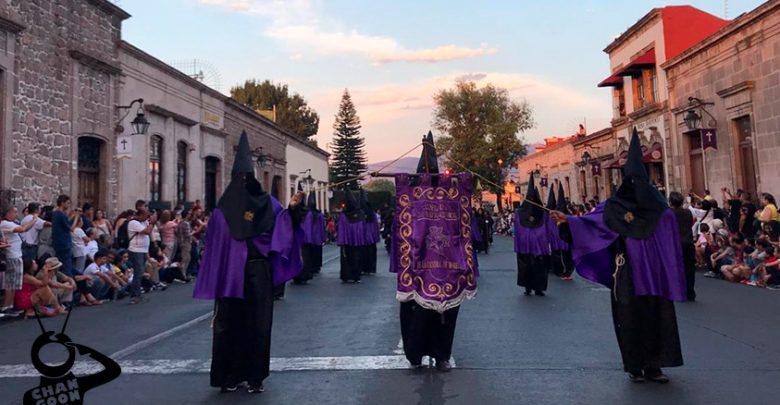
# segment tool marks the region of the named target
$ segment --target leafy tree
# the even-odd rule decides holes
[[[385,179],[373,179],[364,186],[367,191],[385,191],[391,193],[391,195],[395,195],[395,186],[393,182]]]
[[[510,99],[508,90],[490,85],[480,89],[474,82],[458,82],[454,89],[440,90],[434,97],[433,127],[445,135],[437,140],[437,147],[446,157],[446,164],[456,172],[461,170],[452,160],[456,161],[495,184],[502,185],[510,168],[516,165],[517,161],[527,153],[522,138],[517,137],[520,133],[535,127],[532,108],[526,101],[517,102]],[[503,190],[485,181],[481,181],[482,187],[496,194],[500,209]]]
[[[271,110],[276,106],[276,122],[281,126],[306,140],[317,133],[319,125],[319,116],[307,103],[305,99],[297,93],[290,93],[287,84],[277,84],[267,80],[260,82],[253,80],[246,80],[243,85],[231,88],[231,97],[255,110]]]
[[[334,138],[331,146],[333,159],[330,168],[330,183],[340,183],[347,180],[354,179],[363,174],[366,170],[365,139],[359,136],[361,127],[359,118],[349,92],[345,89],[340,103],[339,110],[335,117],[334,127]],[[358,189],[359,182],[355,180],[344,185],[353,190]]]

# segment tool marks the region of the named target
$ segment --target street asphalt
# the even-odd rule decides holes
[[[272,371],[263,394],[234,393],[222,394],[207,385],[211,345],[210,314],[213,303],[191,299],[192,285],[172,285],[168,291],[151,293],[147,303],[130,307],[125,300],[98,307],[74,309],[67,332],[72,340],[113,356],[123,367],[123,374],[115,381],[86,393],[86,404],[454,404],[780,404],[780,315],[780,292],[698,277],[698,302],[676,304],[686,366],[666,370],[673,382],[667,385],[629,383],[623,371],[611,322],[608,290],[578,278],[568,282],[551,278],[547,297],[525,297],[516,285],[515,261],[510,239],[499,237],[489,255],[480,255],[479,297],[463,304],[459,317],[453,355],[456,367],[451,373],[408,370],[402,356],[394,275],[387,272],[388,257],[380,246],[378,275],[365,276],[360,284],[340,284],[337,260],[331,260],[309,286],[288,286],[286,297],[275,305],[272,351]],[[34,320],[0,322],[0,403],[21,404],[22,394],[39,383],[30,365],[30,344],[41,331]],[[60,330],[64,317],[45,320],[46,328]],[[324,260],[336,259],[337,249],[327,245]],[[94,372],[86,363],[81,369]],[[45,353],[53,358],[62,353]]]

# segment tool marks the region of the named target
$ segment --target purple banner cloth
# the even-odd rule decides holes
[[[547,229],[547,235],[551,250],[554,251],[568,251],[570,248],[568,244],[560,238],[560,234],[558,228],[553,219],[548,216],[545,225]]]
[[[534,256],[551,255],[550,243],[548,239],[549,229],[546,222],[549,217],[545,215],[546,219],[544,224],[536,228],[526,228],[521,225],[519,219],[519,214],[517,211],[514,216],[515,233],[514,238],[514,252],[522,254],[529,254]]]
[[[337,225],[337,246],[366,246],[371,244],[366,230],[367,223],[363,220],[351,222],[347,219],[346,215],[342,213],[339,217]]]
[[[234,240],[230,235],[227,224],[221,211],[218,207],[213,211],[207,230],[205,246],[193,295],[197,299],[236,298],[244,298],[244,271],[248,253],[246,242]],[[275,285],[279,285],[295,277],[302,270],[302,260],[299,254],[304,232],[298,227],[294,228],[292,219],[288,211],[272,198],[272,204],[275,217],[275,224],[271,233],[263,234],[252,240],[258,251],[269,259]]]
[[[685,279],[683,270],[682,251],[675,216],[671,209],[666,209],[653,235],[643,240],[626,238],[626,249],[631,269],[635,295],[640,296],[660,296],[675,301],[683,301],[687,299]],[[604,202],[591,213],[581,217],[569,216],[568,221],[572,236],[572,254],[577,272],[586,279],[612,288],[614,280],[612,274],[612,255],[609,251],[609,246],[620,236],[607,227],[603,220]]]
[[[717,129],[701,129],[700,132],[702,148],[706,151],[709,150],[718,150],[717,137]]]
[[[478,267],[472,244],[472,224],[471,215],[472,179],[470,173],[450,176],[434,176],[438,181],[437,187],[432,185],[433,175],[426,174],[412,175],[401,174],[395,176],[396,190],[396,203],[392,242],[391,271],[397,273],[397,299],[402,302],[414,300],[421,307],[442,313],[461,304],[463,300],[473,298],[477,290]],[[413,185],[409,184],[412,178],[418,179]]]
[[[310,212],[307,213],[301,226],[304,235],[303,240],[303,244],[319,245],[323,245],[325,241],[325,223],[323,214],[319,212]]]

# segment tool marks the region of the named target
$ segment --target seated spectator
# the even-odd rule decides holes
[[[700,226],[700,232],[698,237],[695,243],[696,261],[698,267],[702,267],[706,266],[705,259],[709,250],[713,245],[713,240],[712,236],[709,231],[709,226],[705,223]]]
[[[705,277],[716,278],[722,278],[722,273],[720,273],[720,268],[725,265],[730,265],[734,263],[735,252],[731,244],[730,239],[723,238],[716,235],[715,239],[716,247],[715,251],[710,258],[710,271],[704,274]]]
[[[89,290],[97,299],[112,298],[115,290],[120,288],[120,286],[112,280],[109,276],[105,274],[101,268],[107,261],[106,252],[100,251],[95,254],[94,261],[83,272],[84,276],[91,277],[92,284]]]
[[[743,282],[753,285],[758,285],[758,276],[755,271],[757,267],[763,264],[769,256],[770,250],[773,252],[771,244],[765,240],[757,240],[755,243],[755,250],[745,257],[745,263],[742,267]]]
[[[748,247],[745,239],[740,235],[731,238],[731,246],[734,252],[734,260],[733,264],[725,264],[720,267],[720,272],[727,281],[738,282],[743,278],[743,265],[745,264],[745,260],[744,260],[747,248]]]
[[[767,251],[768,255],[765,261],[755,268],[754,272],[757,276],[756,285],[763,287],[772,287],[777,288],[780,284],[780,259],[775,254],[775,249],[771,246]]]
[[[108,250],[112,248],[114,244],[114,241],[110,234],[100,234],[100,235],[97,240],[98,249],[101,250]]]
[[[36,278],[47,284],[51,289],[58,301],[62,306],[69,307],[72,305],[73,295],[76,288],[76,281],[59,271],[62,265],[58,258],[54,257],[41,258],[44,259],[37,262],[42,263],[41,270],[37,273]]]
[[[94,261],[94,255],[99,251],[99,246],[97,241],[97,237],[98,231],[94,228],[88,228],[85,233],[87,238],[87,241],[83,249],[87,261]]]
[[[57,301],[56,297],[47,283],[35,277],[38,271],[37,263],[33,260],[29,259],[23,259],[23,268],[22,289],[17,292],[14,297],[14,303],[16,308],[23,311],[26,317],[32,317],[36,315],[36,312],[41,315],[48,316],[58,315],[67,312]]]

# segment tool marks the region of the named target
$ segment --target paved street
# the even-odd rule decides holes
[[[699,303],[677,305],[686,366],[667,371],[673,382],[667,386],[630,384],[623,374],[609,316],[608,291],[579,279],[569,283],[552,278],[548,298],[524,297],[515,285],[514,257],[509,239],[499,238],[489,256],[480,256],[481,274],[478,299],[466,303],[461,311],[454,350],[456,369],[447,375],[432,371],[417,373],[407,370],[399,349],[398,306],[394,299],[394,276],[384,271],[356,285],[340,285],[337,261],[330,261],[310,286],[288,286],[286,299],[275,307],[272,375],[266,382],[267,393],[257,396],[240,392],[224,395],[208,386],[208,360],[210,356],[210,303],[191,300],[191,285],[175,285],[165,292],[151,293],[149,303],[130,307],[125,300],[98,308],[76,308],[67,331],[73,340],[93,347],[121,361],[124,373],[118,380],[86,394],[88,404],[366,404],[483,404],[516,403],[550,404],[589,403],[618,404],[765,404],[777,401],[776,385],[780,378],[779,322],[780,292],[747,287],[703,278],[698,279]],[[30,344],[40,331],[34,320],[0,324],[0,402],[20,404],[23,393],[37,384],[28,365]],[[46,327],[58,330],[64,318],[46,321]],[[380,268],[387,268],[387,257],[380,248]],[[336,249],[327,246],[324,259],[335,257]]]

